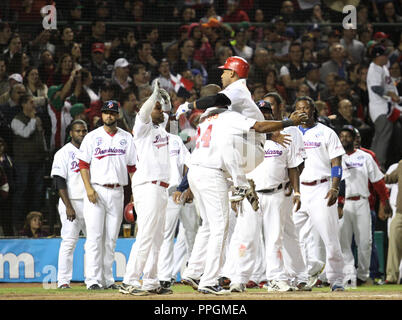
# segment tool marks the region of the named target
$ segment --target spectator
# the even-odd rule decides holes
[[[7,69],[10,75],[11,74],[19,74],[23,77],[24,76],[23,71],[24,71],[23,64],[23,54],[22,52],[18,52],[13,55],[13,56],[9,61],[9,63]]]
[[[130,133],[132,133],[133,128],[136,117],[138,110],[138,101],[136,96],[134,92],[131,88],[127,88],[129,89],[124,90],[121,95],[119,101],[121,104],[120,112],[120,116],[117,122],[117,126]]]
[[[268,69],[266,78],[265,83],[265,89],[267,93],[273,92],[277,92],[282,98],[285,102],[289,103],[288,98],[285,87],[279,84],[277,73],[278,72],[274,69]]]
[[[58,63],[55,70],[54,76],[51,82],[51,85],[56,85],[65,84],[70,77],[71,73],[74,69],[73,61],[71,55],[68,53],[64,53],[59,59]]]
[[[163,49],[162,44],[159,37],[159,30],[157,26],[150,26],[148,27],[144,27],[143,30],[145,38],[145,40],[149,41],[152,51],[152,55],[155,59],[156,61],[160,61],[163,57]]]
[[[363,108],[361,104],[358,96],[352,92],[350,86],[346,80],[341,78],[336,78],[334,90],[335,94],[328,98],[327,102],[330,108],[330,114],[338,114],[338,105],[341,100],[346,99],[350,100],[354,108],[353,115],[363,120],[364,116]]]
[[[6,50],[8,46],[9,40],[10,39],[12,34],[10,26],[7,22],[0,22],[0,52],[1,54]]]
[[[313,6],[313,7],[311,16],[309,17],[308,22],[310,22],[314,24],[326,24],[331,22],[325,14],[322,9],[322,4],[318,3]],[[328,27],[323,27],[322,32],[324,37],[328,36],[331,30],[331,26],[326,26]]]
[[[233,23],[245,21],[250,21],[248,14],[243,10],[241,10],[240,5],[239,6],[240,2],[239,0],[235,0],[231,1],[227,1],[226,5],[226,9],[224,14],[223,17],[223,22],[229,22]]]
[[[71,56],[73,61],[73,69],[81,68],[82,66],[82,62],[83,58],[81,52],[81,46],[79,43],[75,42],[73,42],[70,46],[68,51],[66,52],[70,53]]]
[[[281,7],[280,11],[280,15],[283,16],[286,21],[292,23],[297,22],[294,5],[292,1],[283,1]]]
[[[247,61],[251,61],[251,59],[253,55],[253,48],[247,45],[246,34],[246,29],[241,27],[240,27],[236,29],[236,31],[235,36],[233,42],[232,40],[232,45],[234,52],[235,55],[243,58],[247,60]]]
[[[264,27],[264,37],[262,41],[258,46],[260,47],[271,48],[274,50],[276,60],[283,62],[288,61],[287,55],[289,50],[290,42],[288,39],[280,35],[275,28],[274,24],[270,23]]]
[[[371,120],[369,116],[369,112],[368,108],[369,104],[369,99],[367,85],[367,79],[368,65],[360,65],[358,68],[357,72],[358,76],[357,77],[357,81],[355,85],[352,89],[355,93],[360,99],[363,109],[364,119],[363,117],[364,122],[371,126],[372,124]]]
[[[206,23],[202,23],[202,30],[203,34],[207,37],[208,41],[215,52],[218,47],[217,46],[218,40],[220,40],[225,37],[222,36],[223,30],[223,26],[221,22],[214,18],[212,18]]]
[[[47,93],[48,89],[47,85],[42,83],[41,79],[39,78],[39,74],[38,69],[34,67],[30,67],[26,72],[24,79],[24,83],[27,93],[33,96],[34,102],[36,107],[45,108],[47,105]]]
[[[217,14],[215,5],[213,3],[211,4],[206,5],[205,9],[205,15],[200,19],[200,23],[204,24],[210,22],[210,19],[215,19],[219,22],[222,22],[222,17]]]
[[[302,52],[300,43],[294,42],[289,46],[289,63],[283,66],[280,70],[280,78],[286,89],[287,94],[289,101],[293,101],[295,98],[296,91],[299,87],[305,80],[306,70],[307,64],[302,62]]]
[[[48,86],[48,87],[52,85],[53,83],[54,74],[56,69],[56,65],[53,58],[53,54],[48,50],[43,50],[45,51],[41,52],[39,65],[38,66],[39,76],[42,82]]]
[[[105,59],[105,48],[103,43],[95,43],[92,45],[91,56],[91,60],[87,66],[86,64],[86,68],[90,72],[93,78],[93,82],[90,88],[96,93],[98,92],[99,88],[104,82],[112,79],[113,65],[108,64],[108,63]]]
[[[369,67],[367,77],[367,86],[369,94],[369,111],[370,117],[375,126],[375,130],[371,148],[372,151],[376,153],[378,160],[383,171],[385,171],[387,164],[387,154],[394,128],[395,123],[399,117],[398,111],[391,106],[393,102],[399,103],[400,99],[396,87],[390,80],[390,75],[387,67],[389,51],[382,45],[376,45],[372,50],[372,61]],[[379,95],[375,93],[372,89],[373,86],[378,86],[382,88],[387,96],[392,97],[392,102],[391,102]]]
[[[341,34],[339,30],[335,29],[328,34],[327,44],[324,48],[320,49],[317,55],[318,61],[319,63],[327,62],[327,60],[331,59],[330,51],[332,46],[339,43],[341,38]]]
[[[402,85],[401,70],[401,66],[399,61],[395,61],[390,64],[389,70],[392,82],[394,83],[398,91],[398,95],[401,96],[402,96]]]
[[[324,101],[328,101],[328,100],[331,96],[335,95],[335,83],[338,78],[339,78],[335,72],[331,72],[326,76],[325,83],[326,87],[325,85],[324,91],[323,89],[320,99]],[[320,76],[321,78],[321,73]]]
[[[319,64],[311,63],[307,65],[306,70],[305,84],[307,85],[309,90],[307,96],[309,96],[314,100],[319,100],[322,92],[325,88],[325,84],[320,80],[320,68]]]
[[[208,39],[203,32],[201,24],[197,23],[192,23],[189,28],[188,33],[188,38],[193,40],[194,46],[194,59],[201,63],[205,67],[208,61],[212,58],[214,53],[210,43]]]
[[[361,26],[370,23],[369,16],[369,7],[362,3],[357,7],[357,24]]]
[[[43,215],[41,212],[37,211],[31,211],[26,217],[26,219],[24,225],[23,230],[20,231],[19,235],[21,236],[25,236],[29,238],[37,238],[48,237],[49,235],[47,231],[43,230],[42,225],[43,227]]]
[[[83,56],[87,57],[90,56],[91,50],[92,48],[93,50],[93,44],[97,43],[101,43],[104,44],[105,42],[106,26],[104,21],[102,20],[97,19],[92,22],[91,27],[91,33],[89,37],[83,42],[82,52]],[[104,51],[104,46],[103,49]]]
[[[45,29],[36,36],[33,40],[29,42],[28,49],[29,54],[31,58],[32,62],[33,65],[37,66],[40,62],[41,55],[43,51],[48,50],[53,55],[55,54],[56,46],[50,42],[51,34],[50,30]]]
[[[6,64],[6,60],[1,56],[0,57],[0,96],[7,92],[9,89],[9,84],[7,68]]]
[[[91,86],[93,82],[93,78],[91,72],[85,68],[81,68],[82,86],[83,88],[82,93],[86,94],[84,98],[84,96],[78,98],[79,101],[84,103],[87,108],[92,103],[99,100],[99,96],[98,95],[95,91],[91,89]]]
[[[206,83],[208,79],[208,75],[204,67],[197,61],[193,59],[194,51],[194,44],[193,40],[189,39],[184,39],[186,40],[181,41],[178,46],[180,54],[178,61],[172,66],[173,71],[177,74],[186,69],[197,69],[201,71],[203,78],[204,83]]]
[[[152,88],[153,86],[155,81],[158,81],[160,87],[170,93],[170,92],[175,91],[175,88],[172,81],[172,76],[174,79],[174,77],[171,73],[170,69],[170,65],[169,61],[165,58],[163,58],[159,63],[158,70],[159,74],[152,82]],[[136,82],[135,75],[134,78],[134,82]]]
[[[26,210],[40,210],[44,196],[44,177],[45,173],[44,160],[46,156],[45,147],[45,140],[41,118],[37,117],[33,98],[30,94],[25,94],[20,97],[19,104],[23,110],[12,119],[11,126],[13,133],[13,156],[15,172],[15,185],[16,187],[13,199],[13,224],[18,230],[22,227]],[[25,194],[29,190],[30,198],[28,202]]]
[[[120,58],[115,61],[114,66],[114,70],[112,76],[112,84],[116,85],[116,87],[118,91],[117,96],[123,90],[132,85],[132,79],[129,75],[129,65],[128,61],[124,58]]]
[[[347,71],[346,71],[348,63],[346,59],[346,54],[344,46],[339,43],[335,43],[329,48],[330,60],[323,63],[320,70],[321,81],[325,81],[326,77],[330,72],[334,72],[340,77],[347,80]]]
[[[16,53],[21,53],[22,51],[22,41],[20,35],[16,33],[13,33],[10,38],[8,44],[7,48],[5,49],[3,53],[5,58],[6,58],[7,64],[9,67],[11,60]]]
[[[179,17],[181,24],[190,24],[194,22],[196,22],[196,13],[194,9],[193,8],[184,6],[179,16]]]
[[[96,128],[101,118],[101,113],[100,111],[102,107],[106,102],[110,100],[116,95],[114,86],[112,86],[110,82],[105,81],[105,82],[100,85],[99,90],[99,97],[100,99],[94,102],[92,102],[90,107],[87,111],[88,116],[89,120],[89,124],[90,130]]]
[[[144,88],[150,89],[150,85],[149,81],[150,79],[150,75],[147,71],[144,65],[140,64],[137,64],[133,66],[133,74],[132,72],[133,78],[134,86],[136,89],[138,94],[138,91]]]
[[[261,100],[267,92],[263,84],[261,83],[257,83],[253,88],[251,92],[252,92],[252,97],[253,101],[257,102]]]
[[[23,82],[23,76],[22,78],[21,74],[15,73],[13,74],[11,74],[8,78],[9,90],[2,95],[0,97],[0,104],[3,104],[7,102],[10,97],[10,88],[11,88],[16,84],[22,84]]]
[[[113,62],[120,58],[125,58],[129,61],[132,61],[134,58],[136,53],[135,52],[137,42],[134,31],[129,28],[124,28],[118,31],[117,38],[113,39],[118,41],[118,45],[114,46],[112,41],[112,46],[110,54],[108,60]]]
[[[340,38],[340,43],[345,49],[348,56],[348,60],[352,63],[360,63],[362,62],[365,55],[365,48],[363,44],[363,43],[356,39],[356,35],[357,33],[356,29],[353,29],[353,25],[348,25],[349,29],[343,28],[343,35],[341,39]]]
[[[7,152],[7,145],[5,139],[1,137],[1,132],[0,134],[0,168],[4,173],[6,177],[2,177],[7,181],[8,188],[8,192],[5,188],[4,192],[7,192],[7,197],[4,201],[0,200],[0,212],[5,213],[12,213],[12,198],[15,186],[14,185],[13,163],[11,158]],[[3,227],[3,234],[6,236],[13,236],[12,223],[12,219],[10,214],[1,214],[0,220]]]
[[[132,63],[135,64],[143,64],[148,72],[153,76],[155,76],[158,63],[158,61],[154,58],[152,50],[152,47],[150,42],[146,40],[141,40],[137,45],[136,50],[136,54],[135,58]]]
[[[386,23],[397,23],[402,22],[402,17],[396,13],[395,6],[393,1],[388,1],[383,4],[383,8],[381,14],[380,21]],[[381,31],[386,33],[390,35],[390,39],[395,43],[399,41],[400,31],[397,30],[399,29],[392,26],[382,26]]]
[[[60,37],[59,42],[56,46],[55,50],[55,54],[56,60],[60,59],[63,54],[66,53],[70,53],[71,49],[72,44],[73,46],[74,40],[74,34],[73,30],[70,26],[66,25],[62,28],[62,29]]]
[[[260,47],[255,50],[252,61],[253,62],[250,66],[250,69],[248,77],[248,85],[252,87],[256,85],[257,84],[263,84],[265,81],[267,73],[267,69],[269,68],[269,55],[268,50],[262,47]]]

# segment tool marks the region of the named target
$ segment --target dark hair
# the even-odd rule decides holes
[[[140,69],[146,69],[145,65],[141,64],[136,64],[132,66],[132,68],[131,73],[135,75],[138,74]]]
[[[9,46],[12,40],[16,38],[20,38],[21,40],[21,36],[17,33],[12,33],[12,35],[11,35],[7,44],[7,46]]]
[[[85,68],[83,68],[80,70],[81,74],[81,79],[83,83],[86,79],[88,79],[90,75],[90,71]]]
[[[318,117],[318,112],[314,101],[311,97],[307,96],[302,96],[297,98],[296,98],[294,102],[292,107],[293,111],[295,110],[297,102],[302,101],[307,101],[309,105],[309,106],[313,108],[314,112],[313,116],[315,121],[317,121]]]
[[[70,125],[70,130],[73,130],[73,127],[76,125],[82,125],[87,129],[88,129],[88,125],[87,124],[84,120],[78,119],[73,121],[72,121]]]
[[[100,91],[114,91],[115,89],[109,81],[106,81],[102,83],[99,88]]]
[[[39,76],[39,72],[38,68],[34,66],[29,66],[31,67],[28,67],[25,73],[25,76],[23,80],[24,85],[27,86],[28,84],[28,77],[31,71],[36,69],[37,70],[38,70],[38,74]],[[38,82],[36,86],[36,88],[43,88],[44,86],[41,79],[39,77]]]
[[[140,40],[137,45],[136,47],[136,51],[138,51],[142,49],[144,44],[152,44],[147,40]]]
[[[30,94],[24,94],[19,97],[19,101],[18,101],[20,106],[21,106],[26,103],[32,98],[34,97]]]
[[[273,97],[275,101],[277,104],[278,105],[282,104],[283,102],[283,98],[276,92],[270,92],[266,94],[265,94],[263,98],[269,97]]]
[[[132,88],[129,87],[125,89],[121,92],[119,102],[122,104],[127,101],[128,101],[131,94],[135,94]]]

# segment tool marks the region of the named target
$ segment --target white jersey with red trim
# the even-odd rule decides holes
[[[250,92],[247,87],[246,80],[244,79],[239,79],[229,85],[219,93],[225,94],[231,101],[231,104],[228,108],[228,110],[237,112],[248,118],[254,119],[258,121],[265,121],[263,114],[254,101]],[[256,139],[259,144],[263,146],[265,142],[265,134],[256,133]]]
[[[169,183],[170,177],[170,167],[169,144],[169,135],[162,124],[158,125],[152,124],[151,118],[147,124],[141,121],[140,117],[136,117],[136,118],[133,130],[133,138],[137,154],[137,169],[132,178],[132,185],[133,187],[147,182],[158,181]]]
[[[132,136],[127,132],[119,128],[113,136],[105,131],[103,126],[88,133],[84,138],[81,144],[79,154],[77,155],[78,159],[90,164],[90,180],[91,184],[97,184],[101,185],[110,184],[119,184],[123,186],[128,185],[128,176],[127,165],[132,166],[136,164],[136,152]]]
[[[348,171],[349,175],[345,179],[345,184],[346,188],[345,193],[345,198],[350,197],[356,196],[360,196],[368,198],[370,194],[368,186],[368,181],[374,183],[379,181],[385,176],[380,170],[378,166],[371,155],[361,150],[357,149],[352,153],[343,155],[343,172]]]
[[[79,153],[79,149],[77,148],[70,142],[65,145],[59,150],[58,150],[54,156],[51,172],[51,177],[54,178],[54,176],[60,176],[66,180],[67,190],[70,199],[83,199],[85,194],[85,189],[83,181],[80,174],[79,164],[79,160],[76,155]]]
[[[287,169],[299,166],[304,160],[304,148],[302,136],[298,129],[294,127],[287,127],[280,133],[285,134],[289,134],[292,141],[288,146],[284,147],[271,140],[266,140],[264,148],[265,153],[264,160],[258,167],[247,175],[248,178],[253,179],[256,191],[278,187],[280,184],[289,180]]]
[[[183,173],[185,161],[190,154],[190,153],[184,144],[181,138],[177,135],[168,133],[169,139],[170,166],[171,173],[170,174],[170,187],[180,185],[181,181],[183,178]]]
[[[311,128],[303,128],[299,125],[299,129],[303,135],[304,146],[306,153],[305,165],[302,173],[300,176],[300,182],[311,182],[313,181],[331,177],[331,160],[346,153],[335,131],[328,127],[318,122],[317,122],[315,126]]]
[[[222,157],[222,153],[224,149],[222,146],[225,142],[225,137],[229,134],[235,134],[240,135],[249,132],[251,127],[256,123],[255,119],[248,118],[236,112],[230,111],[226,111],[208,117],[201,123],[199,124],[197,133],[198,137],[196,141],[196,146],[194,150],[191,154],[190,163],[192,165],[198,165],[209,168],[224,169],[224,165]]]

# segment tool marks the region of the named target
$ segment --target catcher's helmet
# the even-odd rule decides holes
[[[249,69],[249,65],[247,61],[243,58],[238,56],[233,56],[228,58],[227,59],[224,65],[217,68],[222,69],[226,69],[235,71],[240,78],[247,78],[248,76]]]
[[[134,224],[136,220],[136,215],[133,202],[130,202],[125,206],[124,211],[124,218],[127,223],[131,223]]]

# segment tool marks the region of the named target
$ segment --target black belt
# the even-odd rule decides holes
[[[266,194],[272,193],[280,190],[283,188],[283,183],[281,184],[277,187],[276,188],[268,189],[258,190],[257,192],[261,193]]]

